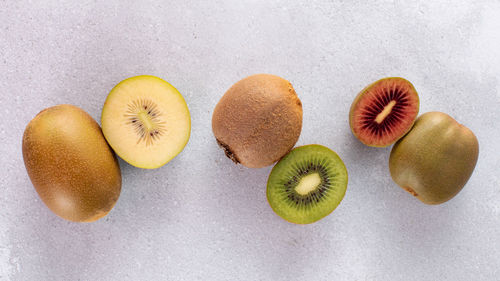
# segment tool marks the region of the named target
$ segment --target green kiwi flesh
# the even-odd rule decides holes
[[[281,217],[290,222],[298,224],[307,224],[315,222],[323,218],[332,212],[341,202],[345,194],[348,180],[348,176],[346,168],[340,157],[333,151],[325,146],[317,145],[306,145],[294,149],[278,162],[272,170],[267,183],[267,199],[272,209]]]

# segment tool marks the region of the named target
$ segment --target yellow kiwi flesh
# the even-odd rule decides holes
[[[174,87],[167,82],[155,76],[144,75],[129,78],[121,82],[112,89],[105,102],[102,113],[101,120],[104,136],[116,153],[129,164],[140,168],[153,169],[163,166],[181,152],[189,140],[191,125],[190,113],[183,97]]]
[[[105,141],[99,126],[92,117],[80,108],[70,105],[59,105],[42,110],[27,126],[24,133],[22,147],[24,161],[29,176],[37,192],[44,203],[57,215],[67,220],[79,222],[89,222],[94,221],[104,216],[113,208],[119,197],[121,189],[121,177],[119,164],[113,152]]]
[[[227,156],[235,162],[250,168],[258,168],[268,166],[279,160],[292,149],[299,137],[302,127],[302,104],[290,82],[278,76],[267,74],[256,74],[243,79],[234,84],[224,95],[216,106],[212,118],[212,127],[214,135],[218,143],[224,150]]]

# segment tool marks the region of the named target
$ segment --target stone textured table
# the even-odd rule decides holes
[[[1,160],[0,193],[0,280],[499,280],[500,269],[500,2],[493,1],[338,1],[71,1],[25,1],[0,0],[0,102],[3,121],[0,125]],[[123,177],[122,196],[108,216],[94,223],[82,224],[67,222],[52,214],[39,199],[24,169],[21,151],[21,138],[26,125],[42,108],[64,103],[78,105],[99,121],[103,103],[110,89],[122,79],[139,74],[152,74],[170,81],[185,97],[192,115],[192,136],[185,150],[171,162],[157,170],[140,170],[120,161]],[[298,145],[317,143],[333,148],[344,160],[350,175],[346,196],[335,212],[319,222],[304,226],[290,224],[275,215],[266,201],[266,181],[271,168],[249,169],[234,165],[218,147],[211,133],[211,114],[218,100],[233,83],[253,73],[274,73],[291,81],[303,103],[304,113],[303,129]],[[480,143],[480,156],[475,172],[462,192],[451,201],[437,206],[426,206],[392,183],[388,169],[389,148],[376,149],[363,146],[351,134],[347,120],[350,105],[356,93],[369,83],[385,76],[402,76],[412,81],[421,96],[421,113],[432,111],[447,112],[476,133]]]

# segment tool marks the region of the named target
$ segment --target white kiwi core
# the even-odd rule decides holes
[[[154,128],[154,124],[151,122],[151,118],[149,117],[147,112],[143,111],[141,111],[141,112],[136,115],[138,115],[138,119],[143,123],[147,130],[151,130]]]
[[[295,191],[299,194],[302,195],[306,195],[311,192],[315,190],[321,183],[321,179],[319,174],[318,173],[315,173],[304,176],[302,179],[301,177],[299,184],[295,187]]]

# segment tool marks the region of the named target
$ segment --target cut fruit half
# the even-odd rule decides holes
[[[103,134],[110,145],[117,154],[128,163],[139,168],[153,169],[163,166],[181,152],[189,140],[191,124],[190,115],[186,102],[180,93],[169,83],[155,76],[143,75],[125,79],[112,89],[105,102],[102,113],[101,119]]]
[[[306,224],[315,222],[331,213],[341,202],[345,194],[348,180],[348,176],[346,168],[340,157],[333,151],[326,147],[319,145],[306,145],[294,149],[276,164],[272,170],[267,183],[267,196],[269,204],[276,213],[284,219],[290,222],[298,224]]]
[[[354,135],[363,143],[368,146],[383,147],[391,145],[406,134],[411,128],[416,119],[419,109],[419,98],[415,89],[411,83],[405,79],[397,77],[390,77],[376,81],[361,91],[353,102],[350,110],[349,119],[351,129]]]

